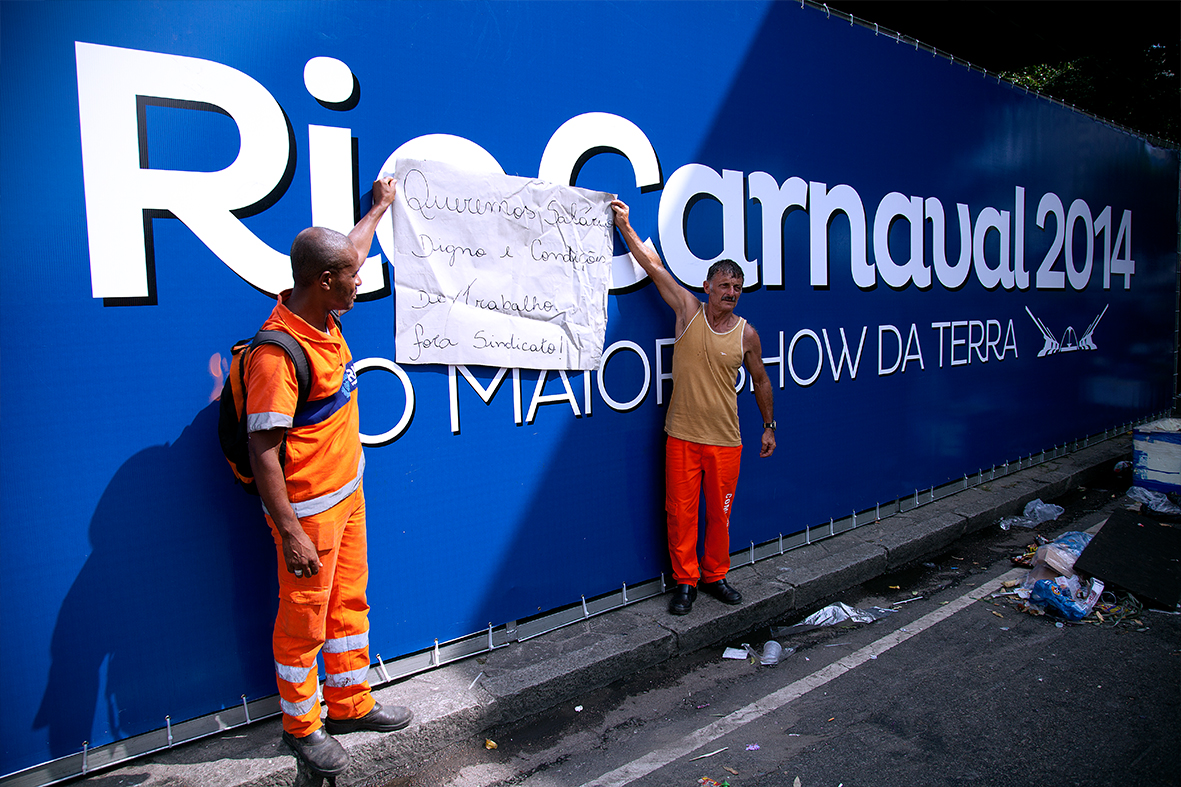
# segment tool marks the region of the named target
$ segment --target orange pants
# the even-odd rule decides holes
[[[375,705],[366,679],[370,664],[368,647],[367,556],[364,491],[360,488],[328,511],[300,519],[303,528],[316,547],[322,565],[317,575],[297,577],[286,569],[279,533],[268,515],[278,554],[279,608],[272,637],[284,730],[296,737],[306,736],[321,726],[318,681],[317,654],[322,650],[327,679],[323,694],[330,716],[335,719],[357,718],[369,712]]]
[[[716,446],[693,443],[669,436],[666,445],[666,507],[669,550],[673,576],[676,583],[696,585],[699,579],[699,567],[697,553],[699,510],[699,498],[704,485],[707,523],[700,569],[700,579],[708,583],[724,579],[730,565],[728,524],[740,467],[741,447]]]

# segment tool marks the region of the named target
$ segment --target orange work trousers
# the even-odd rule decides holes
[[[699,579],[713,583],[724,578],[730,566],[728,524],[740,469],[741,446],[717,446],[694,443],[669,436],[666,445],[666,502],[668,543],[673,576],[676,584],[696,585]],[[697,553],[699,510],[699,500],[703,487],[706,501],[706,529],[703,555],[699,565]]]
[[[322,565],[317,575],[297,577],[286,568],[280,535],[268,515],[267,520],[270,525],[278,553],[279,607],[273,634],[273,647],[284,730],[300,738],[321,727],[317,656],[322,650],[327,681],[323,693],[330,718],[349,719],[365,715],[375,706],[367,680],[369,665],[367,583],[367,552],[364,491],[359,487],[353,494],[325,512],[299,519],[304,529],[316,548]]]

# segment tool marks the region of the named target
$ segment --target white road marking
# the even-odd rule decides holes
[[[1020,567],[987,582],[901,628],[863,647],[857,651],[748,705],[685,737],[676,744],[650,753],[586,783],[581,787],[622,787],[665,766],[770,713],[822,686],[968,607],[978,600],[1000,589],[1003,582],[1022,578],[1029,570]]]

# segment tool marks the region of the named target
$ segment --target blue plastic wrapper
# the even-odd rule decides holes
[[[1071,531],[1062,534],[1053,541],[1051,545],[1070,551],[1076,559],[1085,549],[1089,543],[1092,537],[1089,533],[1075,531]]]
[[[1086,604],[1084,600],[1075,600],[1075,594],[1068,583],[1062,582],[1062,578],[1056,579],[1043,579],[1036,582],[1031,590],[1030,603],[1044,608],[1046,612],[1051,613],[1068,620],[1077,621],[1085,617],[1090,611],[1090,606]]]

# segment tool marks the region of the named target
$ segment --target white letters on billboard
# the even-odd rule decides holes
[[[168,212],[186,224],[230,268],[254,286],[272,295],[292,285],[288,258],[259,239],[231,212],[263,203],[282,182],[288,166],[290,151],[288,127],[282,110],[264,86],[236,69],[209,60],[76,42],[80,125],[93,298],[142,298],[150,296],[144,211]],[[241,146],[234,162],[218,172],[197,172],[146,168],[142,160],[138,104],[143,99],[206,105],[229,115],[237,125]]]
[[[701,164],[691,163],[681,167],[669,178],[660,202],[658,218],[659,230],[666,262],[673,275],[690,286],[698,286],[705,281],[709,266],[716,261],[728,258],[737,263],[744,271],[744,289],[759,284],[759,270],[745,255],[745,207],[744,176],[741,171],[725,170],[720,175],[713,169]],[[721,202],[723,222],[723,248],[720,254],[710,259],[701,259],[690,249],[685,236],[685,217],[696,200],[709,196]]]
[[[662,182],[659,160],[649,139],[639,127],[628,119],[610,113],[592,112],[576,116],[565,122],[555,131],[542,154],[538,175],[540,179],[574,186],[578,171],[589,157],[600,152],[614,152],[624,156],[632,164],[637,188],[645,189],[658,188]],[[612,292],[628,288],[645,279],[646,274],[629,252],[614,256],[612,263]]]

